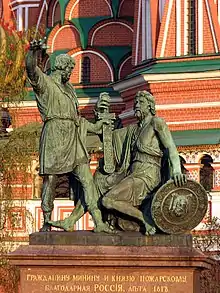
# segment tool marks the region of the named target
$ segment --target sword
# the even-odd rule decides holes
[[[99,97],[99,99],[96,106],[96,113],[97,119],[103,121],[102,131],[103,139],[104,164],[104,171],[109,174],[112,174],[115,170],[114,157],[113,153],[112,140],[112,121],[115,120],[115,113],[110,113],[109,111],[110,97],[108,93],[101,93]]]

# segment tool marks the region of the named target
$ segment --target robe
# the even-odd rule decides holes
[[[80,164],[88,163],[89,157],[86,148],[86,138],[88,125],[90,124],[87,120],[79,116],[78,109],[78,101],[74,89],[70,83],[67,83],[68,91],[67,91],[58,83],[52,77],[45,74],[37,67],[36,72],[38,79],[37,83],[31,83],[36,95],[37,105],[43,121],[43,126],[40,141],[39,152],[40,166],[39,175],[52,174],[64,174],[73,171],[76,166]]]

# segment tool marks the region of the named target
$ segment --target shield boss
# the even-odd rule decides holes
[[[198,183],[192,180],[187,180],[187,182],[184,186],[180,187],[175,186],[174,182],[170,180],[159,189],[154,196],[152,203],[151,210],[153,219],[155,223],[163,232],[171,234],[178,234],[186,232],[191,230],[197,226],[201,222],[205,215],[207,210],[208,204],[208,199],[207,194],[204,188]]]

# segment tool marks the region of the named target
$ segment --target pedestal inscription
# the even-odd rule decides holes
[[[180,292],[178,293],[192,292],[193,276],[193,271],[180,270],[180,269],[171,270],[155,268],[154,270],[137,268],[123,268],[119,269],[109,268],[81,268],[58,268],[44,268],[43,270],[36,268],[21,269],[21,292],[37,293],[48,292],[93,292],[97,293],[104,292],[126,292],[167,293],[165,292],[173,293]]]

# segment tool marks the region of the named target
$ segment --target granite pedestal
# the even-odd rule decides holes
[[[18,266],[20,269],[20,283],[21,293],[41,293],[46,292],[50,293],[54,292],[58,293],[65,292],[93,292],[97,293],[104,292],[144,292],[151,293],[158,292],[181,293],[200,293],[200,274],[203,269],[209,269],[212,263],[204,254],[192,247],[192,237],[189,235],[160,235],[147,237],[137,233],[122,233],[115,235],[110,235],[102,233],[98,234],[87,231],[78,231],[70,233],[62,232],[40,233],[35,233],[30,236],[30,246],[21,246],[14,252],[9,255],[11,264]]]

